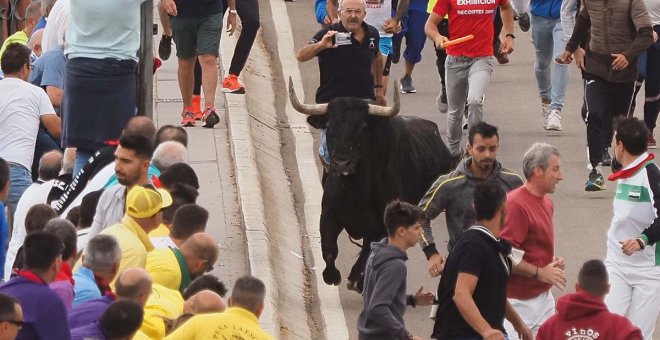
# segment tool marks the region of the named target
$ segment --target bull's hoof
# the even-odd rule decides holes
[[[347,285],[347,289],[350,290],[354,291],[360,294],[362,294],[362,287],[358,287],[361,286],[355,281],[348,280]]]
[[[329,285],[331,285],[338,286],[341,282],[341,275],[340,271],[335,268],[325,268],[323,272],[323,278],[325,283]]]

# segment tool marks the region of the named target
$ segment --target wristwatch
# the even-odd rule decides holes
[[[229,12],[231,14],[237,14],[237,10],[233,9],[230,9]]]

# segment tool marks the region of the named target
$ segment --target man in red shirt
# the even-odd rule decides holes
[[[536,339],[541,340],[575,339],[581,336],[606,340],[643,340],[640,329],[636,327],[625,317],[609,312],[604,302],[605,295],[609,292],[610,286],[607,271],[603,262],[599,260],[590,260],[585,263],[580,270],[576,287],[576,293],[566,295],[560,298],[557,303],[557,313],[549,319],[540,327]]]
[[[445,62],[448,111],[448,143],[452,158],[452,165],[456,165],[461,158],[460,145],[462,134],[462,121],[466,101],[468,105],[468,129],[483,120],[483,108],[484,94],[491,77],[494,68],[493,45],[494,30],[493,21],[496,8],[500,7],[506,37],[501,46],[501,51],[506,54],[511,52],[513,48],[513,10],[508,0],[438,0],[425,26],[425,34],[440,48],[446,48],[448,57]],[[473,34],[474,38],[462,43],[445,46],[449,39],[439,33],[438,25],[447,14],[449,21],[449,34],[453,40]]]
[[[557,147],[544,143],[534,143],[523,157],[523,172],[526,179],[525,185],[509,192],[507,196],[507,218],[499,237],[511,243],[514,262],[519,262],[508,282],[507,295],[510,304],[514,307],[525,323],[535,335],[539,328],[555,311],[555,302],[550,289],[553,284],[563,288],[565,282],[563,259],[554,258],[554,237],[553,216],[554,204],[547,194],[555,193],[556,184],[563,179],[561,170],[560,155]],[[517,339],[513,326],[506,321],[505,327],[510,340]],[[522,254],[522,261],[518,260]]]

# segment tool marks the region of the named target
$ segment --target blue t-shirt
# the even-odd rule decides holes
[[[223,5],[221,0],[197,0],[193,1],[187,0],[174,0],[177,7],[177,14],[176,18],[205,18],[209,16],[217,14],[222,12]],[[245,0],[238,0],[243,1]]]
[[[64,51],[62,46],[48,51],[34,62],[33,69],[28,79],[29,82],[44,89],[48,86],[52,86],[63,89],[64,76],[66,67],[66,59],[64,55]]]
[[[74,272],[73,276],[75,284],[74,287],[74,295],[73,306],[77,306],[87,301],[100,298],[102,296],[94,278],[94,273],[89,269],[83,266],[81,266]]]
[[[31,34],[31,36],[36,32],[41,29],[44,29],[47,23],[46,17],[42,16],[37,23]]]

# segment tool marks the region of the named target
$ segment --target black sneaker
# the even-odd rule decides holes
[[[588,181],[586,183],[585,187],[585,191],[591,192],[602,191],[606,190],[604,179],[601,173],[599,172],[595,169],[594,169],[590,172]]]
[[[603,150],[602,165],[605,166],[610,166],[612,163],[612,159],[609,153],[608,147]]]
[[[524,32],[525,32],[529,31],[530,27],[530,20],[529,15],[528,13],[518,14],[518,22],[520,29]]]
[[[168,60],[171,55],[172,45],[172,36],[170,36],[162,35],[159,45],[158,51],[159,57],[163,60]]]
[[[221,121],[219,117],[215,111],[215,109],[211,107],[207,107],[204,111],[202,120],[203,122],[202,127],[211,128],[212,128]]]

